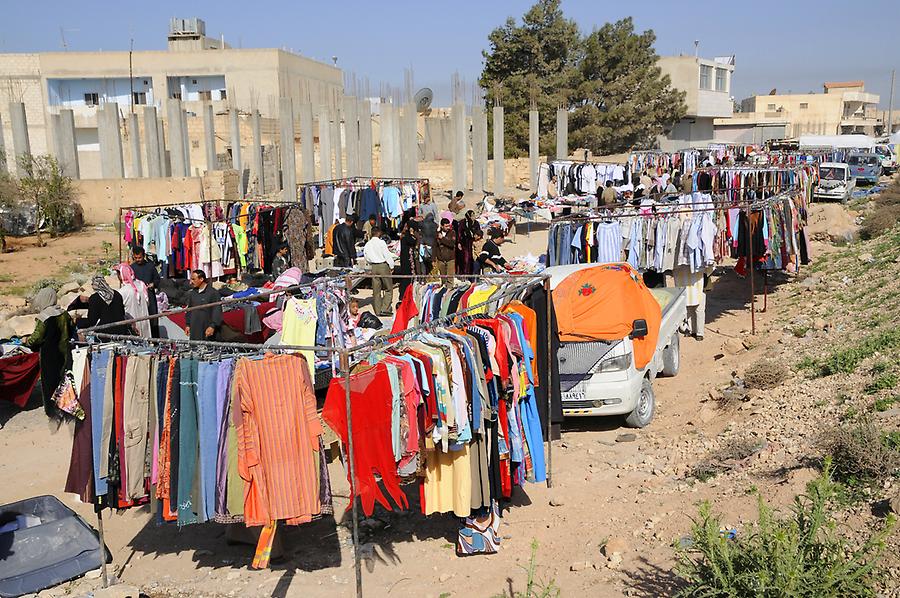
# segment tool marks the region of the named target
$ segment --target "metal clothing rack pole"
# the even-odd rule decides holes
[[[547,385],[547,487],[552,488],[552,442],[553,438],[552,409],[553,399],[552,370],[553,372],[552,361],[553,357],[551,346],[552,323],[551,320],[552,311],[551,298],[551,281],[549,277],[545,277],[543,282],[546,298],[547,340],[546,344],[547,364],[547,371],[545,377],[545,382]]]
[[[345,396],[345,407],[347,414],[347,434],[348,464],[352,517],[352,541],[353,545],[356,593],[358,598],[363,597],[361,564],[359,546],[358,515],[358,498],[356,490],[356,475],[353,433],[353,422],[350,383],[350,352],[344,349],[340,354],[340,362],[344,374]]]
[[[413,178],[395,177],[372,177],[355,175],[337,179],[319,180],[299,183],[299,187],[306,187],[322,185],[334,185],[348,183],[353,184],[356,180],[372,182],[401,182],[405,183],[424,182],[429,182],[429,179],[424,177]]]
[[[220,306],[262,298],[276,293],[289,293],[308,288],[334,283],[338,277],[319,278],[313,281],[287,287],[268,289],[253,295],[238,298],[230,297],[219,301],[192,307],[179,308],[155,314],[104,324],[100,324],[79,330],[82,334],[118,326],[156,319],[179,313],[184,313],[206,308]]]
[[[103,525],[102,508],[95,504],[95,510],[97,517],[101,556],[101,570],[102,588],[109,588],[109,581],[107,565],[107,559],[104,527]]]
[[[753,240],[752,225],[748,217],[747,222],[748,222],[749,248],[750,287],[751,295],[751,335],[756,335],[756,321],[755,298],[755,278],[754,273],[755,267],[753,251]]]

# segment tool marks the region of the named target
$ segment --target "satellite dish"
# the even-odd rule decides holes
[[[429,109],[433,100],[433,92],[431,89],[426,87],[417,91],[414,97],[414,101],[418,113],[424,113]]]

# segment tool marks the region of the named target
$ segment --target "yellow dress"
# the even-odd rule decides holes
[[[496,291],[498,287],[494,285],[488,285],[484,287],[478,286],[469,297],[467,305],[470,306],[475,306],[486,302]],[[483,314],[487,312],[487,305],[483,305],[468,312],[471,314]]]
[[[316,304],[315,300],[306,300],[290,298],[285,306],[283,315],[281,344],[311,347],[315,345],[315,336],[317,317]],[[315,356],[313,350],[305,350],[300,353],[305,357],[310,370],[311,380],[315,380]]]

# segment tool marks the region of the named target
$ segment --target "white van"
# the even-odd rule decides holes
[[[874,153],[879,156],[881,163],[883,173],[887,175],[893,174],[897,169],[896,154],[888,144],[877,144],[874,148]]]
[[[814,199],[837,201],[846,203],[851,197],[857,181],[850,174],[850,169],[848,165],[844,163],[834,163],[824,162],[819,165],[819,182],[814,190]]]

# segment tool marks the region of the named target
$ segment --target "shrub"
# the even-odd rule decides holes
[[[22,200],[36,207],[39,215],[38,236],[40,241],[40,221],[44,220],[53,236],[76,229],[80,226],[80,208],[75,200],[76,191],[71,178],[64,175],[55,159],[50,156],[29,156],[21,157],[21,167],[24,173],[17,181]]]
[[[825,431],[820,438],[819,445],[822,452],[832,460],[834,477],[837,481],[850,485],[880,483],[892,476],[900,467],[900,455],[886,447],[881,441],[881,433],[870,419],[864,418],[856,422],[840,424]]]
[[[765,390],[770,390],[782,384],[788,377],[789,373],[787,367],[781,363],[769,360],[760,360],[753,363],[743,374],[743,378],[746,388],[750,389]]]
[[[766,444],[763,440],[741,437],[726,439],[717,449],[710,452],[706,457],[691,468],[687,475],[701,482],[705,482],[719,474],[734,468],[737,464],[757,452]]]
[[[880,194],[875,201],[875,209],[865,216],[860,229],[860,237],[865,240],[876,238],[896,226],[900,220],[900,182],[895,182]]]
[[[882,390],[888,390],[894,388],[897,384],[898,378],[896,374],[888,372],[884,372],[876,377],[871,383],[867,384],[864,390],[868,394],[874,394]]]
[[[823,473],[808,485],[806,493],[796,497],[789,517],[780,517],[759,497],[757,522],[750,524],[732,540],[721,533],[722,523],[712,512],[708,502],[702,503],[692,526],[693,541],[687,548],[676,546],[678,561],[676,572],[687,584],[677,595],[685,597],[802,597],[875,596],[877,584],[881,578],[879,563],[886,539],[895,524],[891,516],[884,528],[868,538],[858,547],[839,531],[830,509],[839,488],[830,478],[831,466],[827,463]]]

